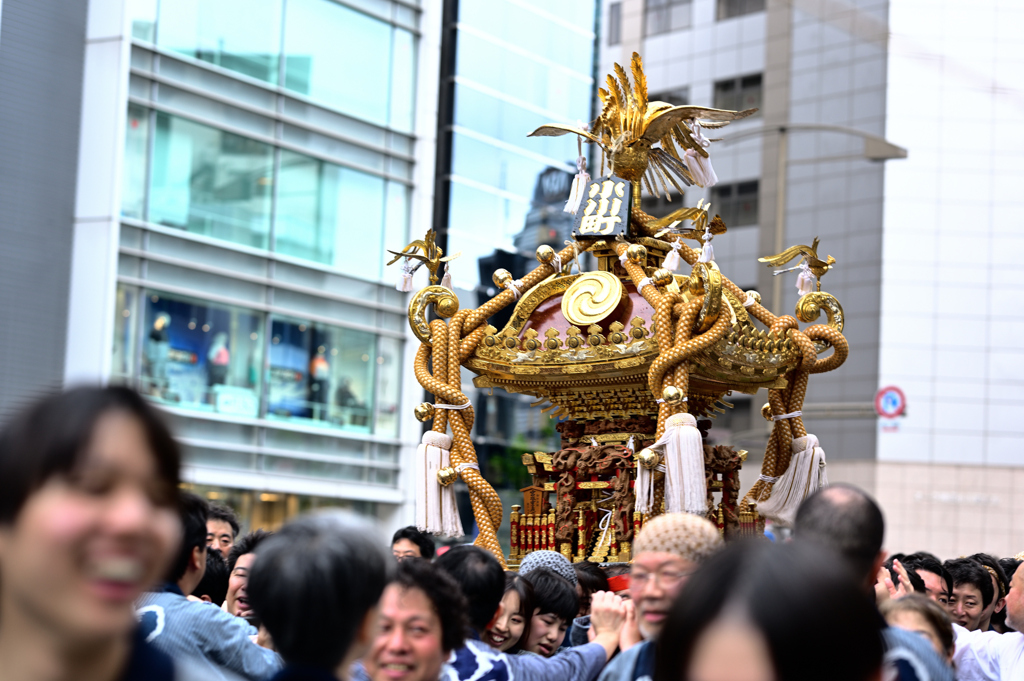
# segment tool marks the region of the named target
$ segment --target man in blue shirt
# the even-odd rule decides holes
[[[173,658],[186,661],[187,665],[205,678],[226,680],[240,678],[262,681],[275,673],[282,665],[280,657],[274,652],[256,645],[251,638],[258,631],[242,619],[230,615],[214,605],[188,599],[184,594],[191,593],[202,579],[206,567],[207,503],[195,494],[183,493],[181,503],[183,537],[178,556],[161,591],[145,593],[138,601],[136,613],[140,621],[140,630],[146,641]]]

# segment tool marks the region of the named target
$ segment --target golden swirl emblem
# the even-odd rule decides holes
[[[588,272],[576,280],[563,296],[561,306],[562,315],[571,323],[580,327],[585,327],[605,319],[618,305],[625,294],[625,290],[618,278],[614,274],[604,271]]]

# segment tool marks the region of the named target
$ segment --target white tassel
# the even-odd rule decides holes
[[[796,285],[801,297],[816,290],[817,277],[811,272],[808,264],[805,262],[800,265],[801,271],[797,279]]]
[[[654,470],[650,469],[638,464],[637,467],[637,475],[635,487],[635,500],[634,511],[646,514],[653,512],[654,500]]]
[[[407,259],[402,266],[402,273],[396,287],[397,290],[403,292],[411,292],[413,289],[412,275],[413,271],[413,267],[410,261]]]
[[[446,537],[461,537],[465,534],[461,522],[457,506],[454,484],[443,486],[437,483],[440,488],[440,535]],[[441,468],[450,467],[450,450],[444,447],[441,451]],[[457,472],[460,472],[465,465],[460,465]],[[435,473],[434,482],[437,482]]]
[[[680,264],[681,259],[679,253],[681,249],[682,245],[679,241],[673,241],[671,247],[671,251],[666,256],[663,262],[663,267],[671,271],[677,270]]]
[[[441,280],[441,286],[450,290],[453,291],[452,280],[448,263],[445,263],[444,273]]]
[[[591,178],[587,171],[586,158],[581,155],[576,161],[578,172],[574,177],[569,198],[564,207],[564,212],[575,213],[579,210],[582,200],[586,193],[586,189],[591,182]]]
[[[703,262],[705,263],[714,261],[714,253],[710,238],[705,234],[705,239],[698,262]]]
[[[779,478],[772,490],[770,498],[757,506],[760,514],[775,521],[791,525],[794,521],[800,503],[809,495],[828,484],[825,468],[825,454],[815,435],[810,434],[804,437],[794,438],[792,445],[793,454],[788,468]]]
[[[710,157],[706,158],[692,149],[686,149],[684,155],[687,160],[686,164],[695,183],[702,187],[710,187],[718,183],[718,178],[711,164]],[[691,127],[691,137],[706,150],[710,145],[710,141],[701,134],[699,125],[695,121]]]
[[[662,454],[666,469],[665,484],[665,504],[666,512],[686,512],[703,516],[707,510],[707,488],[704,463],[703,443],[700,431],[696,426],[696,419],[689,413],[671,415],[666,422],[665,435],[649,448]]]
[[[437,534],[444,532],[443,513],[443,486],[438,482],[437,473],[443,468],[449,465],[450,451],[452,439],[448,434],[431,431],[424,433],[417,451],[417,468],[416,525],[421,531]]]

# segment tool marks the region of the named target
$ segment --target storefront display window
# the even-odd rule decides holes
[[[260,316],[244,310],[150,292],[146,300],[146,313],[141,335],[141,357],[140,386],[143,392],[158,401],[172,405],[239,416],[256,417],[259,411],[260,379],[262,364],[262,325]]]
[[[308,423],[367,433],[374,432],[373,415],[375,391],[374,377],[378,362],[375,334],[290,319],[275,319],[272,323],[272,335],[269,348],[270,374],[267,418],[304,421]]]

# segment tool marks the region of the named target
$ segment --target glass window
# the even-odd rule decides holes
[[[621,43],[621,2],[614,2],[609,5],[607,32],[609,46],[617,45]]]
[[[406,132],[412,132],[414,123],[416,64],[416,40],[411,32],[395,28],[393,36],[391,80],[390,113],[389,123],[390,127]]]
[[[752,108],[760,108],[762,95],[762,74],[753,74],[746,76],[716,82],[714,86],[714,104],[715,108],[734,110],[740,110]]]
[[[140,390],[156,401],[178,407],[250,417],[258,416],[262,368],[263,326],[261,315],[238,308],[148,291],[145,303],[145,317],[142,329],[142,366],[139,377]]]
[[[378,359],[375,334],[303,321],[277,318],[272,321],[271,343],[269,347],[270,373],[268,418],[295,421],[367,433],[373,432],[372,414],[376,391],[374,380]]]
[[[712,188],[712,212],[719,214],[728,227],[734,227],[757,224],[759,207],[758,198],[759,182],[756,180],[736,184],[724,185],[718,185]]]
[[[127,11],[130,17],[131,22],[132,38],[152,43],[154,42],[158,0],[128,0]]]
[[[376,397],[376,434],[389,437],[398,437],[399,421],[399,412],[401,404],[402,360],[403,344],[398,338],[382,337],[378,340],[380,352],[377,358],[379,367],[378,383]]]
[[[257,248],[267,248],[270,220],[273,159],[272,146],[159,112],[156,116],[156,133],[150,178],[149,221]]]
[[[284,87],[345,112],[384,125],[388,122],[389,103],[386,96],[391,68],[392,29],[389,24],[328,0],[289,0],[286,7],[284,47],[285,71]]]
[[[138,219],[144,219],[145,211],[145,195],[149,134],[149,111],[133,104],[129,104],[127,119],[125,145],[125,158],[122,181],[122,215]]]
[[[291,152],[282,151],[274,248],[280,253],[345,268],[347,273],[373,279],[381,277],[385,194],[384,179]]]
[[[692,0],[646,0],[644,8],[644,24],[646,37],[689,28],[691,24],[692,6]]]
[[[111,377],[116,382],[127,383],[134,374],[133,368],[135,363],[138,310],[138,290],[134,288],[119,286],[116,293],[115,314],[115,324],[112,356]]]
[[[689,95],[689,87],[686,86],[651,94],[649,98],[650,101],[660,101],[668,103],[674,106],[680,106],[690,104]]]
[[[282,0],[175,0],[161,2],[157,41],[159,46],[272,84],[278,83],[282,5]]]
[[[765,0],[718,0],[717,5],[717,20],[723,20],[765,10]]]

